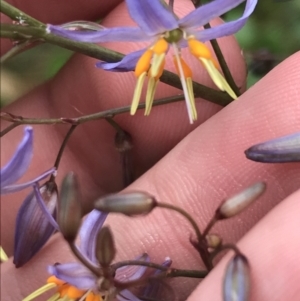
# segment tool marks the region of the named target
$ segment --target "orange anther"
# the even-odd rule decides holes
[[[63,297],[67,295],[68,291],[68,290],[70,287],[70,285],[69,284],[65,284],[59,287],[58,288],[57,290],[61,297]]]
[[[180,61],[183,71],[185,79],[186,78],[192,78],[192,72],[190,68],[184,60],[180,57]],[[179,69],[179,68],[176,57],[174,55],[174,63],[178,74],[180,74]]]
[[[212,57],[211,51],[209,49],[205,44],[201,42],[194,39],[188,39],[188,43],[189,49],[192,54],[198,58],[202,58],[211,59]]]
[[[86,301],[101,301],[103,300],[101,296],[97,294],[96,296],[93,292],[90,292],[87,296],[85,300]]]
[[[82,290],[80,290],[77,288],[73,286],[70,286],[67,291],[67,296],[71,299],[76,299],[82,297],[86,291]]]
[[[150,66],[151,59],[153,54],[153,51],[149,49],[145,51],[138,61],[136,65],[135,72],[136,77],[138,77],[145,72],[147,72]]]
[[[61,280],[54,276],[50,276],[47,280],[46,282],[49,283],[53,283],[59,286],[64,284],[66,282],[62,280]]]
[[[158,54],[162,54],[167,52],[169,43],[164,39],[162,38],[158,40],[154,45],[152,49],[154,53]]]

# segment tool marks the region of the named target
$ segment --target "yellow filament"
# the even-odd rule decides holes
[[[0,246],[0,259],[3,263],[4,262],[8,260],[8,257],[3,248]]]
[[[47,279],[47,283],[53,283],[57,285],[58,286],[62,285],[66,282],[62,280],[57,278],[58,277],[52,276],[51,276]]]
[[[55,301],[59,299],[60,297],[60,295],[61,294],[57,293],[55,294],[51,297],[48,299],[46,300],[49,301]]]
[[[154,98],[157,85],[159,81],[151,77],[152,78],[149,78],[147,90],[145,105],[145,111],[144,115],[147,116],[150,114]]]
[[[150,65],[151,59],[153,55],[153,51],[149,49],[145,51],[138,61],[136,65],[135,72],[134,72],[136,77],[138,77],[142,75],[143,73],[148,71],[150,67]]]
[[[215,84],[220,90],[225,91],[234,99],[238,99],[236,95],[223,76],[214,65],[213,61],[207,59],[201,58],[200,59],[200,60],[203,64],[209,74],[211,78]]]
[[[130,114],[133,115],[135,114],[139,103],[142,91],[143,84],[145,80],[147,72],[143,72],[138,78],[134,92],[133,98],[130,111]]]
[[[30,301],[36,298],[47,291],[51,289],[56,287],[56,284],[52,283],[49,283],[43,286],[38,289],[22,300],[23,301]]]
[[[181,57],[179,58],[180,60],[183,72],[185,78],[192,78],[192,72],[190,68],[184,60]],[[174,63],[178,74],[180,74],[178,65],[176,57],[174,55]]]
[[[151,49],[152,49],[155,54],[162,54],[167,52],[168,48],[168,42],[163,38],[162,38],[158,40]]]
[[[191,105],[192,112],[192,116],[193,120],[197,120],[197,112],[196,108],[194,95],[193,88],[193,83],[191,78],[189,76],[187,79],[186,77],[187,88]]]
[[[192,54],[198,58],[202,58],[211,59],[212,57],[211,51],[209,49],[205,44],[195,39],[188,39],[188,43],[189,49]]]
[[[165,53],[161,54],[154,54],[153,58],[152,65],[149,71],[149,76],[154,77],[158,77],[158,75],[161,71],[163,68],[165,60]]]

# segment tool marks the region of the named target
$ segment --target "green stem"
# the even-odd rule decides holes
[[[27,25],[39,27],[45,27],[45,24],[28,15],[22,11],[16,8],[5,1],[1,0],[0,3],[0,11],[4,14],[11,18],[13,20],[17,21],[21,24],[22,22]]]
[[[0,36],[4,38],[19,39],[33,39],[39,38],[46,42],[63,47],[70,50],[81,53],[106,62],[118,62],[125,56],[122,54],[91,43],[76,42],[62,37],[47,33],[44,29],[6,24],[2,24]],[[198,83],[193,82],[193,87],[195,95],[222,106],[229,104],[232,100],[230,96],[226,93],[212,89]],[[160,81],[179,89],[182,89],[181,83],[179,77],[174,73],[165,70],[161,76]]]

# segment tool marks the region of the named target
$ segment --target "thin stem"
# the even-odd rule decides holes
[[[242,255],[242,254],[238,248],[238,247],[232,244],[224,244],[226,245],[222,245],[218,248],[214,250],[214,251],[210,253],[210,258],[209,258],[212,265],[212,262],[215,257],[216,256],[220,253],[225,250],[229,250],[227,249],[234,251],[236,255]]]
[[[219,45],[216,39],[214,39],[210,41],[210,42],[216,55],[221,68],[225,78],[230,86],[237,96],[239,96],[242,94],[241,93],[238,87],[235,82],[228,66],[223,55]],[[210,24],[209,23],[203,26],[205,27],[203,28],[207,29],[211,28]]]
[[[17,21],[21,24],[23,23],[32,26],[41,27],[45,27],[45,24],[28,15],[22,11],[11,5],[5,1],[1,0],[0,3],[0,11],[4,14],[11,18],[13,20]]]
[[[79,251],[75,244],[71,242],[68,242],[72,252],[76,256],[79,261],[91,271],[98,277],[100,277],[102,276],[101,272],[88,261],[86,259]]]
[[[112,120],[114,119],[109,117],[104,119],[118,132],[123,132],[123,130],[119,124],[114,120]]]
[[[25,118],[21,116],[16,116],[10,113],[6,112],[0,112],[0,119],[15,123],[24,124],[47,124],[51,125],[56,124],[72,124],[70,125],[81,124],[87,122],[107,118],[111,118],[117,115],[129,112],[130,110],[130,106],[125,106],[114,109],[110,109],[105,111],[99,112],[92,114],[79,117],[71,118],[63,118],[65,117],[45,119],[41,118]],[[164,98],[157,100],[153,103],[153,106],[157,106],[180,101],[184,99],[184,95],[175,96]],[[141,109],[145,108],[145,103],[140,103],[137,109]]]
[[[14,46],[8,51],[3,55],[1,56],[0,60],[0,64],[2,64],[6,61],[19,53],[28,47],[32,42],[31,40],[26,40],[28,41],[22,42]]]
[[[203,232],[202,236],[205,237],[206,237],[206,236],[211,229],[218,220],[215,215],[213,217],[207,225]]]
[[[91,43],[76,42],[71,40],[48,33],[43,29],[32,27],[19,26],[7,24],[1,24],[1,37],[15,39],[25,39],[39,38],[49,43],[63,47],[67,49],[81,53],[101,60],[107,62],[118,62],[125,56],[122,54]],[[223,92],[212,89],[198,83],[193,82],[193,87],[195,95],[217,104],[224,106],[233,101],[230,96]],[[160,81],[182,90],[181,81],[177,75],[169,71],[165,70],[161,76]]]
[[[177,212],[186,218],[192,226],[196,234],[197,238],[197,240],[200,242],[202,240],[202,236],[200,231],[195,221],[194,220],[187,212],[180,208],[172,205],[170,204],[157,202],[157,207],[163,208],[175,211]]]
[[[13,123],[8,126],[3,130],[0,132],[0,137],[2,137],[13,129],[20,125],[20,124],[19,122],[15,122]]]
[[[56,169],[57,170],[59,166],[64,150],[67,143],[71,135],[77,126],[78,125],[72,125],[68,132],[67,133],[64,139],[60,148],[54,164],[54,166]],[[52,173],[50,180],[48,181],[54,181],[55,177]]]

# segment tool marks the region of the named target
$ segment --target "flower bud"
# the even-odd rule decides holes
[[[228,199],[224,201],[222,205],[217,209],[216,214],[218,219],[222,219],[231,217],[236,215],[242,211],[247,207],[261,195],[262,195],[266,188],[266,184],[263,182],[259,182],[245,189],[239,193]]]
[[[157,203],[154,197],[146,193],[142,192],[131,192],[133,193],[114,194],[106,196],[97,200],[94,206],[97,210],[110,213],[110,212],[121,213],[130,216],[138,215],[142,214],[146,214],[152,211],[152,209],[156,207]]]
[[[248,262],[245,256],[238,254],[233,257],[230,261],[226,269],[225,276],[223,284],[223,301],[247,301],[249,296],[250,278],[250,271]]]
[[[214,248],[214,249],[218,247],[222,244],[222,240],[221,237],[215,234],[208,234],[206,237],[207,246],[210,248]]]
[[[118,131],[115,136],[115,146],[117,151],[121,153],[131,150],[133,148],[132,139],[129,133],[128,133],[124,131]]]
[[[81,223],[82,212],[81,203],[81,199],[77,177],[74,173],[68,173],[64,179],[62,184],[60,196],[58,206],[58,222],[61,232],[66,240],[70,242],[74,241]]]
[[[98,260],[98,261],[102,267],[107,267],[110,265],[116,254],[116,250],[114,242],[113,236],[109,228],[105,226],[101,228],[97,235],[96,246],[96,248],[95,253]]]

